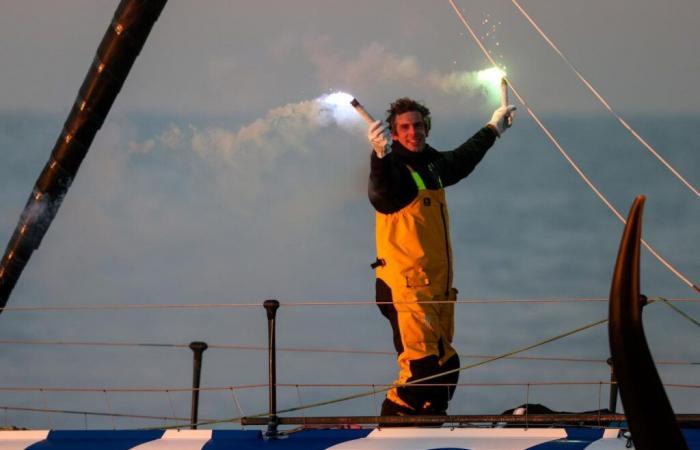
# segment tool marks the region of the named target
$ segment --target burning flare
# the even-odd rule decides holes
[[[503,87],[503,82],[506,78],[506,73],[501,69],[497,67],[494,67],[476,72],[476,78],[477,82],[487,93],[489,97],[494,99],[499,98],[502,105],[504,101],[507,103],[507,96],[504,96]]]

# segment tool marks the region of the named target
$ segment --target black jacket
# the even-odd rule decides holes
[[[452,185],[469,175],[495,141],[497,135],[488,127],[483,127],[468,140],[453,151],[440,152],[427,145],[422,152],[410,152],[397,141],[392,141],[392,152],[381,159],[372,151],[368,193],[370,202],[379,213],[388,214],[396,212],[411,203],[419,192],[407,166],[418,172],[425,183],[427,189],[436,189]]]

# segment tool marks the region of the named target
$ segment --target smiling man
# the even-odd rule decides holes
[[[427,107],[409,98],[400,98],[390,105],[385,125],[379,120],[370,125],[368,137],[373,149],[369,185],[369,198],[376,211],[376,237],[377,259],[372,266],[376,271],[376,299],[381,312],[391,323],[394,345],[398,355],[399,377],[382,405],[382,415],[445,415],[449,401],[453,395],[459,375],[457,371],[416,384],[436,384],[441,386],[399,386],[459,368],[460,362],[452,343],[454,328],[454,302],[458,291],[453,287],[452,258],[449,230],[449,220],[444,189],[469,175],[495,141],[512,123],[513,106],[502,106],[495,111],[490,121],[472,137],[453,151],[439,152],[425,143],[431,127],[430,111]]]

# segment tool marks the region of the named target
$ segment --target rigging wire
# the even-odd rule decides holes
[[[344,401],[368,396],[387,391],[393,386],[420,385],[425,382],[452,373],[459,372],[482,366],[495,361],[510,358],[516,355],[575,334],[607,322],[609,319],[601,319],[566,332],[502,354],[489,357],[474,363],[455,369],[401,384],[384,385],[385,387],[379,390],[375,388],[378,384],[364,385],[374,387],[371,391],[322,402],[315,403],[280,411],[280,413],[289,412],[337,403]],[[203,391],[230,390],[236,389],[263,388],[268,384],[251,384],[245,385],[218,387],[180,388],[173,387],[169,388],[68,388],[46,387],[6,387],[0,386],[0,391],[29,391],[50,392],[103,392],[107,397],[107,392],[154,392]],[[696,388],[700,386],[687,384],[668,384],[668,386]],[[357,384],[345,384],[344,386],[361,386]],[[304,386],[301,384],[291,384],[287,386]],[[662,301],[670,306],[674,306],[667,301]],[[285,386],[285,384],[278,384],[278,386]]]
[[[41,389],[40,391],[44,408],[49,410],[48,405],[48,400],[46,396],[46,393],[44,389]],[[49,425],[49,429],[53,428],[53,422],[52,415],[49,415],[48,417]]]
[[[0,345],[35,345],[79,347],[119,347],[138,348],[143,347],[189,349],[189,344],[146,343],[134,342],[77,341],[52,340],[0,340]],[[277,347],[276,352],[317,353],[344,354],[351,354],[381,356],[396,356],[396,351],[381,351],[343,348],[286,347]],[[514,356],[506,359],[529,361],[569,362],[584,363],[607,364],[607,360],[600,358],[585,358],[554,356]],[[208,349],[238,350],[268,352],[268,346],[225,344],[208,344]],[[700,362],[673,360],[660,360],[655,363],[661,365],[689,366],[700,365]],[[483,359],[492,357],[495,355],[473,354],[460,354],[460,358],[467,359]]]
[[[231,395],[235,405],[241,415],[245,415],[245,413],[241,405],[237,395],[234,389],[230,389]]]
[[[110,403],[107,390],[103,390],[105,401],[107,408],[108,414],[111,420],[113,430],[116,430],[116,424],[114,420],[114,416],[112,413],[111,403]]]
[[[657,298],[664,304],[668,306],[677,313],[695,325],[699,327],[700,327],[700,322],[689,315],[669,301],[669,300],[662,297]]]
[[[174,406],[170,392],[170,390],[166,390],[166,393],[168,402],[172,416],[175,417],[176,415],[175,409]]]
[[[519,3],[517,0],[511,0],[516,7],[530,23],[533,27],[550,46],[564,61],[580,80],[602,104],[634,138],[638,141],[663,165],[683,184],[696,196],[700,198],[700,192],[689,182],[669,163],[645,140],[615,111],[606,100],[592,85],[544,32]]]
[[[0,387],[1,392],[38,392],[44,394],[51,392],[77,393],[98,392],[114,394],[133,393],[165,393],[169,396],[171,392],[188,393],[196,391],[221,392],[231,391],[238,409],[242,410],[235,394],[236,390],[241,390],[240,386],[218,386],[214,387],[198,388],[187,387],[166,389],[153,387],[145,387],[129,389],[121,388],[80,388],[58,387]],[[456,386],[465,387],[513,387],[529,385],[538,386],[562,386],[591,385],[600,383],[609,384],[616,384],[609,381],[584,381],[568,380],[566,381],[518,381],[496,382],[469,382],[457,383]],[[391,383],[276,383],[275,387],[286,388],[339,388],[380,387],[390,388],[396,385]],[[416,382],[405,384],[418,387],[439,387],[454,386],[454,383],[429,383]],[[664,383],[664,387],[700,389],[700,384],[674,383]],[[248,386],[250,388],[267,388],[268,384]],[[382,392],[375,389],[375,393]]]
[[[216,387],[201,387],[197,388],[187,387],[172,387],[168,388],[146,387],[133,388],[113,387],[103,388],[105,387],[89,387],[85,388],[81,387],[12,387],[0,386],[0,392],[8,391],[9,392],[38,392],[42,391],[49,392],[79,392],[83,393],[87,392],[118,393],[155,393],[178,392],[209,391],[242,390],[247,389],[266,388],[269,384],[250,384],[248,385],[243,385]]]
[[[122,304],[88,305],[21,306],[0,308],[0,312],[45,312],[123,310],[154,310],[185,309],[189,310],[212,309],[261,308],[261,303],[207,303],[203,304]],[[607,302],[609,298],[597,297],[583,297],[579,298],[529,299],[465,299],[453,301],[430,301],[425,303],[439,304],[444,303],[470,305],[476,305],[485,304],[490,305],[537,304],[553,304],[602,303]],[[372,300],[355,300],[325,301],[313,300],[311,301],[298,301],[280,302],[280,307],[332,307],[365,306],[411,303],[398,301],[392,302],[379,302]],[[673,302],[700,303],[700,298],[671,298]]]
[[[1,405],[0,409],[12,411],[35,412],[68,414],[83,415],[87,415],[109,417],[134,418],[141,419],[184,421],[188,422],[187,427],[191,418],[177,417],[158,416],[152,415],[142,415],[122,413],[110,413],[95,411],[83,411],[58,409],[40,408],[36,408],[13,406]]]
[[[545,134],[578,175],[618,219],[624,224],[626,224],[626,220],[607,198],[585,174],[568,154],[559,142],[542,122],[512,83],[510,79],[506,79],[512,91],[534,121]],[[700,294],[700,286],[692,282],[683,274],[658,253],[654,248],[643,239],[640,240],[642,244],[656,259],[690,288]],[[493,58],[478,37],[469,23],[456,5],[454,0],[449,0],[453,9],[461,21],[486,57],[494,66],[498,67],[498,63]]]
[[[191,418],[179,417],[174,413],[174,407],[171,400],[170,404],[171,416],[163,415],[151,415],[111,412],[104,412],[84,410],[71,410],[55,408],[50,408],[46,405],[42,408],[36,408],[4,405],[0,405],[0,409],[7,411],[38,412],[52,414],[86,415],[116,418],[128,418],[171,421],[176,422],[187,422],[182,427],[189,427]],[[610,385],[615,383],[608,381],[564,381],[558,382],[552,381],[536,382],[538,381],[520,382],[458,383],[457,387],[508,387],[537,386],[541,387],[570,386]],[[307,409],[302,403],[299,388],[337,388],[392,387],[392,384],[336,384],[332,383],[324,384],[305,384],[279,383],[276,387],[296,388],[298,401],[302,409]],[[664,383],[665,388],[683,388],[700,389],[700,385],[692,384]],[[412,383],[413,386],[422,387],[432,387],[453,386],[453,384],[437,383]],[[246,416],[236,396],[234,401],[241,417]],[[211,421],[215,419],[201,419],[205,421]],[[220,388],[225,391],[229,388]],[[231,390],[233,396],[235,391]]]
[[[608,322],[607,318],[592,322],[552,337],[547,338],[526,346],[489,358],[451,370],[414,380],[415,381],[400,384],[395,383],[389,387],[383,387],[380,389],[376,389],[377,385],[372,385],[372,390],[356,394],[344,396],[334,399],[312,403],[298,407],[292,407],[276,411],[279,414],[291,412],[322,406],[325,406],[342,402],[375,395],[387,391],[393,387],[399,387],[423,383],[453,373],[460,372],[485,365],[492,362],[510,357],[533,349],[589,329],[602,324]],[[239,417],[212,421],[202,422],[201,425],[211,425],[219,423],[232,422],[238,422],[242,419]],[[684,387],[691,388],[696,385],[678,384],[673,387]],[[261,417],[266,415],[266,413],[260,413],[249,417]]]
[[[73,410],[53,408],[36,408],[6,405],[0,405],[0,409],[5,410],[5,426],[8,426],[7,412],[12,411],[75,415],[108,417],[112,418],[127,418],[171,421],[176,422],[187,422],[183,425],[178,425],[171,427],[166,426],[165,428],[176,428],[189,427],[191,418],[185,417],[179,417],[174,414],[174,409],[171,403],[170,408],[173,416],[159,415],[151,415],[111,412],[104,412],[85,410]],[[563,382],[515,382],[469,383],[458,383],[457,386],[464,387],[494,387],[549,386],[559,386],[612,385],[610,381],[565,381]],[[284,383],[276,385],[280,387],[298,388],[302,387],[306,388],[351,387],[372,387],[381,386],[392,387],[392,384],[297,384]],[[700,389],[700,385],[694,384],[664,383],[664,387],[673,388]],[[237,398],[233,397],[241,416],[232,421],[236,422],[246,416]],[[448,386],[448,384],[435,383],[431,384],[425,383],[417,384],[413,386]],[[217,423],[215,419],[201,419],[211,423]],[[230,390],[235,397],[235,389]],[[308,406],[301,405],[305,410]],[[201,421],[198,425],[204,424]],[[376,393],[376,389],[372,392]]]
[[[315,407],[324,406],[364,397],[374,396],[378,393],[386,392],[394,386],[417,385],[425,385],[425,382],[450,373],[459,372],[485,365],[491,362],[512,357],[518,354],[575,334],[607,322],[606,318],[582,326],[572,330],[505,353],[488,358],[453,370],[422,378],[409,383],[386,385],[377,390],[377,384],[367,385],[372,387],[372,390],[325,401],[317,402],[281,410],[277,413],[284,413],[303,410]],[[193,391],[193,388],[73,388],[39,388],[17,387],[0,387],[0,391],[32,391],[85,392],[103,392],[106,396],[108,392],[160,392]],[[222,390],[252,388],[262,388],[268,386],[265,384],[264,384],[217,388],[197,388],[201,391]],[[202,420],[196,425],[209,425],[227,422],[240,422],[241,417],[218,420]],[[688,384],[669,384],[666,386],[689,388],[699,388],[700,386]],[[573,382],[547,382],[551,384],[570,384]],[[164,428],[181,428],[189,425],[176,425]],[[250,417],[257,417],[265,415],[264,412]],[[301,384],[290,384],[289,387],[297,387]],[[536,384],[528,381],[527,385]],[[345,385],[349,387],[358,385]],[[111,406],[107,408],[111,410]]]
[[[524,352],[578,333],[607,322],[609,319],[603,319],[587,324],[561,334],[541,340],[532,344],[486,359],[451,370],[414,380],[415,381],[404,383],[395,383],[387,388],[388,385],[378,389],[374,384],[372,390],[328,400],[316,402],[300,406],[277,410],[278,414],[293,412],[317,407],[329,405],[371,396],[388,391],[393,387],[411,386],[417,383],[421,383],[453,373],[460,372],[471,369]],[[210,421],[202,421],[195,425],[212,425],[220,423],[240,422],[242,417],[237,417]],[[262,417],[268,413],[259,413],[248,417]],[[172,426],[171,428],[182,428],[182,426]]]
[[[601,384],[610,385],[617,384],[616,382],[596,380],[598,381],[534,381],[512,382],[489,382],[451,383],[411,383],[411,386],[420,387],[448,387],[452,386],[465,387],[518,387],[530,385],[531,386],[563,386],[596,385]],[[293,384],[289,383],[277,383],[276,387],[285,387],[324,388],[333,387],[337,388],[360,387],[371,387],[376,386],[393,387],[393,384],[379,383],[352,383],[348,384],[336,383],[297,383]],[[700,384],[663,383],[663,386],[667,387],[700,389]]]

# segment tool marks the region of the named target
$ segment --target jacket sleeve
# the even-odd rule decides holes
[[[495,132],[486,126],[478,131],[468,140],[454,150],[446,152],[442,152],[444,166],[441,169],[441,175],[444,186],[449,186],[454,184],[469,175],[481,160],[489,148],[494,144],[496,137]]]
[[[416,196],[418,192],[417,188],[411,178],[408,170],[395,162],[393,152],[383,158],[379,159],[373,151],[371,158],[371,167],[369,179],[368,194],[370,202],[377,211],[384,214],[390,214],[398,211],[410,203]]]

